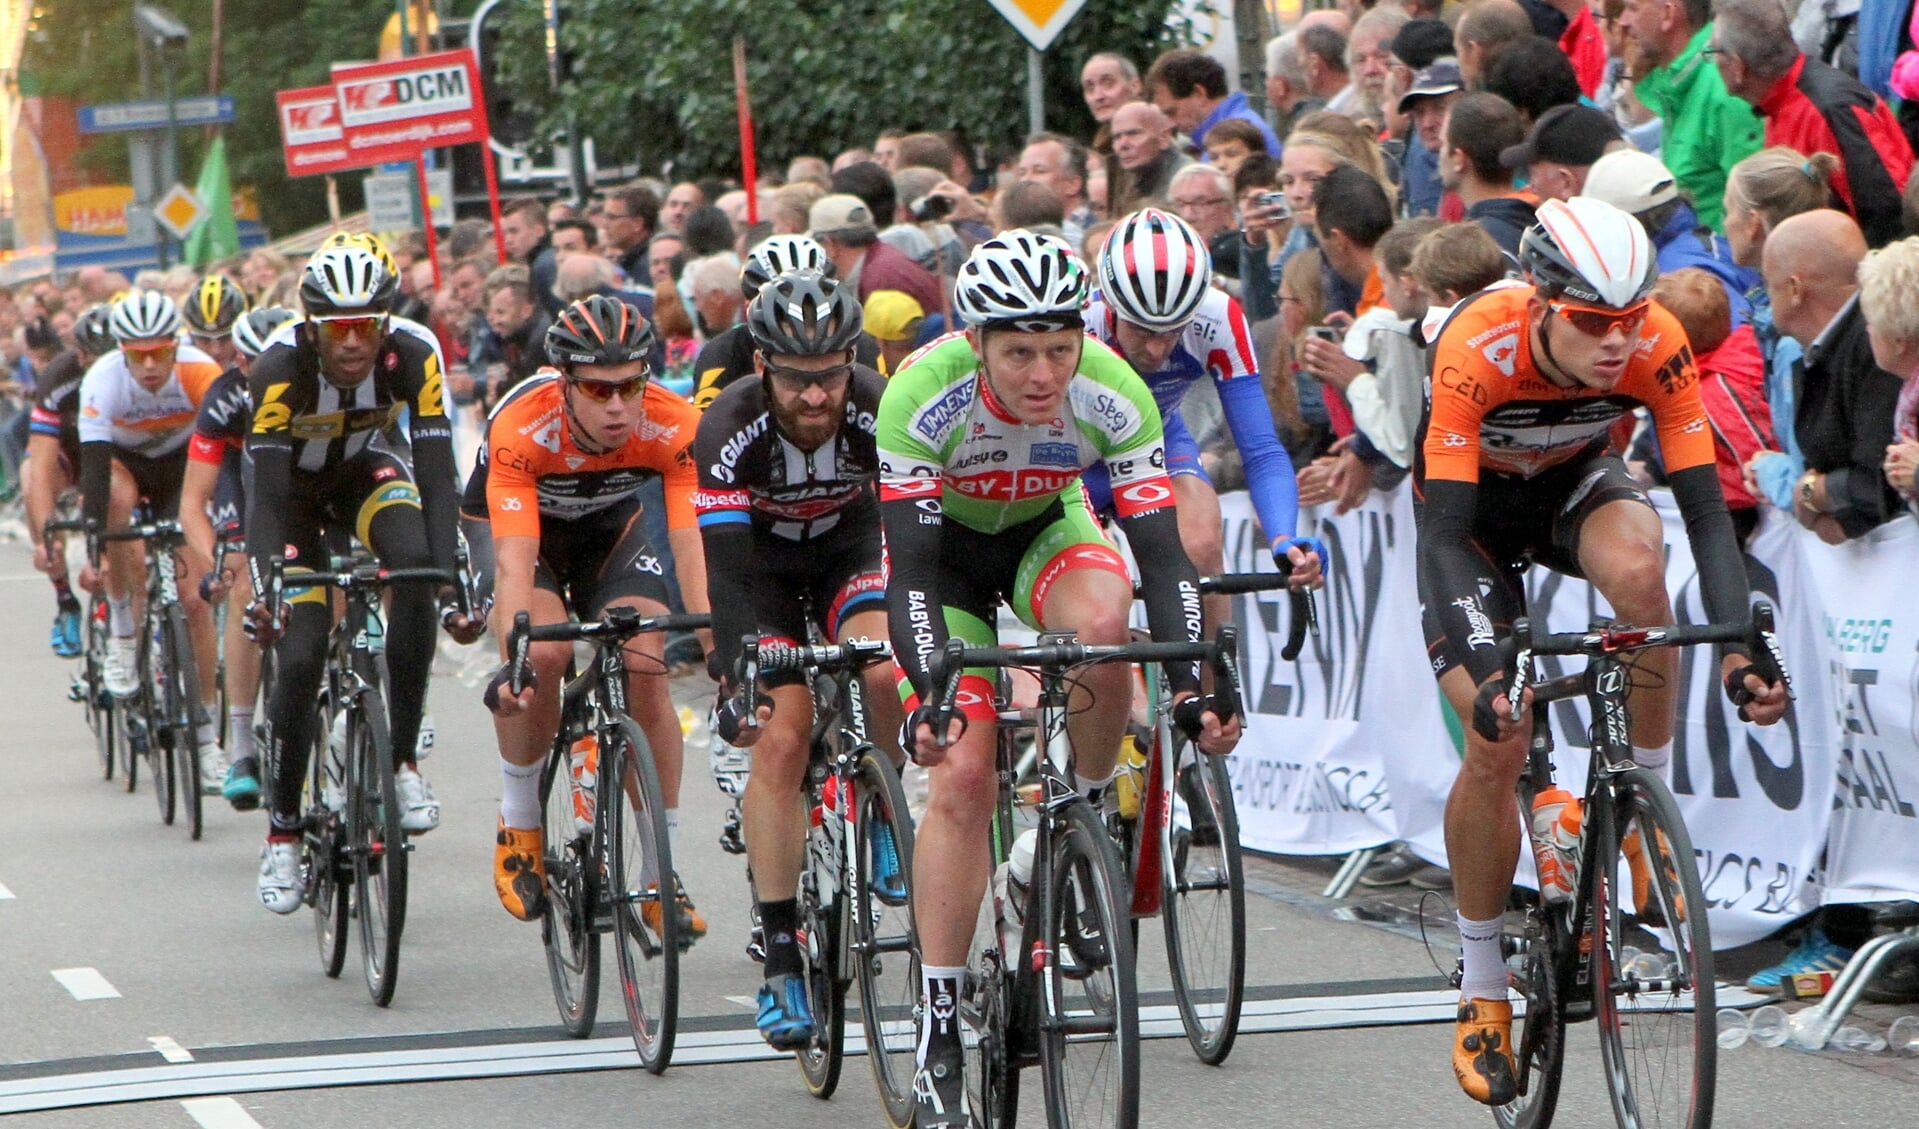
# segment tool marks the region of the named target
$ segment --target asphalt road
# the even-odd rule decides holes
[[[145,783],[135,796],[101,779],[79,708],[65,700],[70,668],[44,644],[52,598],[19,544],[0,544],[0,756],[9,769],[0,812],[0,1112],[33,1108],[8,1120],[24,1129],[197,1125],[218,1129],[399,1125],[461,1129],[539,1124],[850,1126],[880,1122],[864,1059],[849,1059],[838,1097],[823,1103],[807,1097],[792,1063],[772,1058],[751,1031],[758,968],[747,959],[744,867],[715,843],[722,805],[696,756],[687,777],[683,874],[713,930],[683,963],[681,1052],[663,1078],[633,1069],[611,961],[595,1039],[575,1043],[558,1034],[537,931],[500,910],[488,881],[499,780],[492,733],[476,693],[452,677],[436,676],[431,702],[438,729],[437,753],[423,766],[445,806],[442,828],[418,841],[397,999],[389,1010],[373,1007],[357,974],[357,947],[341,980],[320,974],[309,914],[279,919],[259,906],[253,886],[265,818],[211,803],[203,842],[160,824]],[[1319,898],[1277,894],[1282,866],[1253,864],[1261,892],[1251,900],[1249,1029],[1224,1068],[1202,1067],[1176,1036],[1145,1043],[1143,1125],[1487,1126],[1489,1115],[1459,1095],[1448,1072],[1445,996],[1422,944],[1398,933],[1335,917]],[[1748,1048],[1721,1056],[1719,1125],[1882,1126],[1909,1122],[1915,1096],[1910,1075],[1860,1057]],[[1612,1125],[1590,1027],[1575,1028],[1558,1125]],[[1159,929],[1147,922],[1140,962],[1150,1033],[1173,1031]],[[1033,1078],[1022,1124],[1040,1124]],[[675,696],[695,701],[703,683],[684,679]]]

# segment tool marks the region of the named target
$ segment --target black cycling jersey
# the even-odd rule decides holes
[[[193,447],[198,448],[202,441],[235,451],[243,445],[251,423],[251,406],[247,376],[237,367],[229,367],[210,387],[199,408],[195,423]]]
[[[62,454],[77,474],[80,457],[77,421],[80,408],[80,386],[90,362],[72,349],[58,355],[37,375],[36,398],[30,421],[30,434],[45,434],[56,437]]]
[[[742,377],[753,375],[755,345],[746,325],[741,323],[715,336],[702,347],[695,361],[696,385],[689,398],[696,407],[706,411],[720,394]],[[855,350],[855,361],[864,367],[878,369],[880,362],[878,342],[871,334],[862,332]]]

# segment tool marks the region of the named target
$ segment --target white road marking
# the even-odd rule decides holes
[[[749,1009],[757,1009],[758,1003],[757,998],[738,995],[728,995],[723,998],[730,1002]]]
[[[111,985],[97,969],[89,967],[55,970],[50,973],[77,1000],[121,998],[121,993]]]
[[[14,893],[2,883],[0,883],[0,901],[16,899]]]
[[[172,1038],[168,1036],[150,1036],[147,1040],[157,1054],[170,1063],[186,1063],[194,1061],[193,1055]]]
[[[261,1129],[260,1125],[236,1099],[229,1097],[212,1097],[187,1100],[181,1103],[187,1112],[202,1129]]]

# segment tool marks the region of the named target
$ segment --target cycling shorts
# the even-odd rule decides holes
[[[112,459],[130,474],[140,497],[147,501],[149,513],[156,518],[169,518],[177,515],[186,462],[184,450],[154,458],[131,453],[116,447],[112,453]]]
[[[245,552],[242,525],[246,506],[243,467],[244,456],[237,450],[228,450],[222,460],[212,499],[210,516],[215,536],[224,543],[226,552]]]
[[[1198,445],[1177,411],[1164,417],[1164,444],[1167,474],[1171,477],[1192,476],[1210,486],[1214,485],[1202,466]],[[1109,475],[1105,463],[1097,462],[1084,470],[1081,476],[1091,505],[1095,514],[1109,514],[1114,511]]]
[[[708,562],[708,567],[744,567],[752,569],[753,583],[746,588],[750,595],[752,621],[763,642],[805,643],[809,619],[819,627],[825,639],[837,639],[844,621],[853,614],[868,611],[885,613],[885,590],[877,522],[868,522],[859,527],[801,543],[770,536],[756,536],[752,555],[746,562]],[[802,673],[761,677],[767,687],[803,683]]]
[[[1587,518],[1604,505],[1626,499],[1651,507],[1651,502],[1619,457],[1596,450],[1529,478],[1482,472],[1477,489],[1473,537],[1487,571],[1480,577],[1483,607],[1497,636],[1504,637],[1517,617],[1525,614],[1524,572],[1529,564],[1538,564],[1565,575],[1584,579],[1579,563],[1580,531]],[[1458,650],[1447,638],[1427,592],[1421,590],[1422,625],[1435,678],[1463,663]]]
[[[419,541],[424,544],[424,521],[418,489],[407,464],[393,453],[372,449],[319,472],[293,471],[288,496],[285,557],[288,567],[289,600],[294,594],[293,574],[300,569],[328,569],[331,555],[341,552],[348,532],[364,545],[376,544],[369,530],[376,519],[392,510],[407,511],[420,525]]]
[[[571,521],[543,517],[540,523],[539,554],[534,577],[535,587],[559,595],[572,613],[584,620],[597,618],[604,608],[622,599],[639,598],[669,607],[669,598],[661,562],[645,537],[642,520],[643,504],[634,496]]]

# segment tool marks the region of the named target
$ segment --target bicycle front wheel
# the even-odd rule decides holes
[[[914,941],[910,888],[914,854],[912,822],[900,777],[884,754],[869,746],[862,751],[856,771],[852,837],[856,854],[851,957],[860,988],[860,1014],[869,1060],[888,1122],[892,1129],[907,1129],[913,1118],[913,1085],[916,1063],[915,1013],[920,999],[921,979]]]
[[[178,604],[166,608],[164,643],[168,676],[166,710],[173,737],[173,756],[176,767],[175,786],[191,838],[197,841],[203,834],[203,809],[196,713],[201,707],[198,673],[184,611]]]
[[[1708,1129],[1712,1120],[1716,1071],[1716,1016],[1714,975],[1706,907],[1689,835],[1670,791],[1654,773],[1633,768],[1614,777],[1611,804],[1600,803],[1599,838],[1588,880],[1597,942],[1593,947],[1594,1004],[1603,1062],[1616,1118],[1622,1129]]]
[[[1176,734],[1169,769],[1175,773],[1175,808],[1165,834],[1163,924],[1176,1003],[1188,1041],[1201,1062],[1218,1066],[1230,1054],[1238,1029],[1244,992],[1246,917],[1241,859],[1231,781],[1221,758],[1207,755]]]
[[[362,692],[350,709],[347,732],[349,826],[354,867],[355,907],[358,916],[365,978],[370,996],[378,1007],[390,1005],[396,988],[407,895],[408,857],[397,795],[389,729],[380,697],[370,689]]]
[[[1539,905],[1528,913],[1525,929],[1501,938],[1510,954],[1507,960],[1514,987],[1524,999],[1524,1015],[1515,1019],[1513,1040],[1518,1067],[1518,1095],[1513,1102],[1493,1108],[1495,1122],[1503,1129],[1548,1129],[1554,1116],[1563,1071],[1565,1015],[1560,1003],[1558,958],[1572,959],[1564,952],[1562,914]]]
[[[677,1027],[678,965],[681,945],[675,877],[670,854],[661,788],[647,739],[633,720],[622,717],[616,727],[601,732],[598,813],[607,830],[607,881],[615,927],[621,983],[632,1036],[643,1066],[651,1073],[661,1074],[669,1065]]]
[[[169,676],[165,669],[167,658],[156,623],[149,619],[150,633],[141,643],[141,692],[135,709],[139,712],[145,737],[144,751],[163,825],[171,826],[175,820],[176,808],[174,763],[170,749],[174,737],[166,711],[165,682]]]
[[[575,1039],[590,1036],[596,1021],[601,972],[600,936],[594,930],[599,862],[591,850],[591,829],[582,834],[576,822],[575,786],[565,754],[548,755],[541,779],[547,905],[542,931],[550,979],[563,1027]]]
[[[343,813],[338,810],[336,797],[343,794],[341,765],[335,764],[329,741],[332,717],[324,703],[316,709],[303,808],[307,815],[304,837],[317,947],[323,973],[329,978],[339,978],[344,967],[347,945],[351,874],[340,865],[345,853]]]
[[[1047,958],[1038,975],[1039,1039],[1049,1124],[1054,1129],[1130,1129],[1138,1123],[1139,1077],[1139,1036],[1134,957],[1128,913],[1119,900],[1114,879],[1120,868],[1113,847],[1089,804],[1075,801],[1064,810],[1053,833],[1050,866],[1039,899],[1041,941]]]

